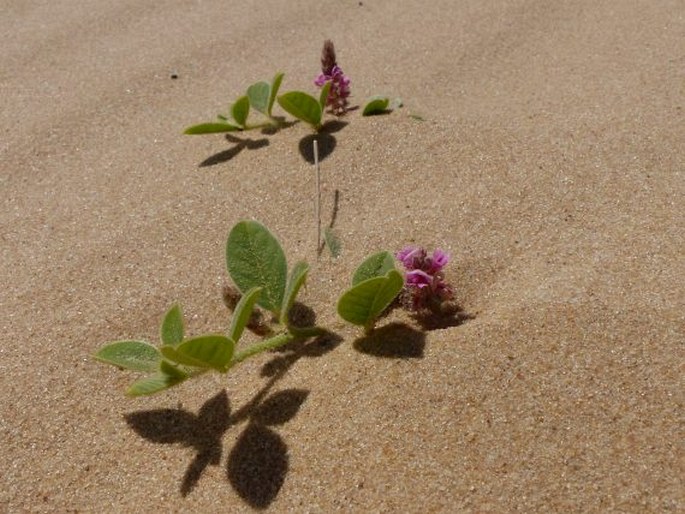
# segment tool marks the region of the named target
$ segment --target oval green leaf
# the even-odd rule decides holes
[[[164,345],[170,345],[175,346],[183,340],[184,334],[184,330],[181,307],[177,304],[174,304],[166,314],[162,322],[161,329],[161,340]]]
[[[395,262],[392,254],[386,251],[382,251],[368,257],[362,262],[353,275],[352,284],[355,285],[370,278],[382,276],[386,275],[388,271],[395,268]]]
[[[298,91],[292,91],[283,94],[277,98],[279,105],[287,112],[293,116],[309,124],[318,129],[321,123],[322,111],[320,104],[314,97],[306,93]]]
[[[270,95],[270,85],[264,81],[260,81],[248,87],[247,91],[247,95],[251,107],[263,114],[268,115]]]
[[[339,314],[342,318],[351,323],[364,326],[368,328],[383,311],[392,302],[402,289],[403,283],[403,276],[396,270],[392,269],[384,276],[371,278],[357,284],[345,292],[339,300],[337,308]]]
[[[178,355],[188,358],[188,362],[184,362],[176,361],[182,364],[198,367],[211,368],[221,371],[225,371],[232,358],[234,350],[234,342],[225,336],[216,334],[204,335],[189,339],[180,344],[176,349]]]
[[[250,103],[248,96],[242,96],[231,106],[231,115],[233,119],[237,125],[243,128],[245,127],[248,115],[249,115]]]
[[[200,368],[205,370],[211,368],[204,362],[181,353],[173,346],[161,346],[160,351],[164,358],[172,363],[188,367]]]
[[[100,349],[94,356],[96,360],[122,368],[137,371],[152,372],[157,370],[162,359],[159,350],[155,346],[143,341],[138,341],[128,340],[126,341],[119,341],[108,344]]]
[[[283,79],[285,73],[279,72],[274,76],[270,88],[270,92],[267,110],[267,115],[271,116],[273,105],[276,100],[277,94]]]
[[[184,134],[193,135],[197,135],[238,131],[242,128],[229,123],[209,123],[204,123],[192,126],[184,130]]]
[[[337,258],[340,254],[341,250],[341,243],[334,230],[330,227],[326,227],[324,231],[324,239],[325,243],[331,254],[333,258]]]
[[[309,266],[305,261],[300,261],[292,268],[286,287],[281,310],[280,319],[281,323],[287,324],[288,318],[288,314],[300,290],[306,279],[309,270]]]
[[[170,364],[162,360],[159,371],[152,375],[136,381],[127,389],[126,394],[130,396],[139,396],[150,395],[164,390],[180,383],[188,378],[187,374]]]
[[[362,114],[364,116],[368,116],[380,114],[384,113],[387,109],[389,104],[389,98],[384,96],[375,96],[370,99],[364,107]]]
[[[242,221],[235,225],[229,234],[226,246],[226,261],[228,271],[232,279],[241,292],[245,293],[255,287],[261,287],[262,291],[257,304],[272,312],[279,318],[286,283],[287,267],[286,258],[280,245],[274,236],[262,225],[255,221]]]
[[[238,342],[252,314],[254,306],[257,301],[262,290],[262,287],[254,287],[242,296],[235,308],[227,336],[233,341]]]

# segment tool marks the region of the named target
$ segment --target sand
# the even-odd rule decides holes
[[[0,454],[3,463],[0,508],[3,512],[334,512],[676,512],[685,510],[683,432],[685,189],[685,10],[681,1],[549,2],[522,0],[290,1],[46,2],[37,0],[3,5],[0,79],[2,272]],[[228,280],[223,249],[229,229],[241,219],[259,219],[279,238],[291,263],[306,258],[312,269],[301,299],[336,336],[256,357],[225,375],[208,375],[155,396],[131,399],[122,393],[137,374],[96,363],[90,356],[107,341],[135,338],[157,341],[159,320],[174,300],[183,304],[189,334],[226,330],[229,316],[220,294]],[[312,172],[299,147],[312,132],[300,123],[273,135],[245,133],[240,144],[219,136],[182,136],[185,126],[212,119],[253,82],[286,72],[283,88],[313,91],[320,49],[325,38],[335,41],[339,63],[352,79],[353,104],[380,93],[402,98],[404,106],[385,116],[366,118],[352,110],[338,131],[328,136],[323,173],[323,224],[332,222],[336,190],[338,197],[334,226],[343,245],[339,259],[316,255]],[[382,319],[373,345],[336,316],[335,303],[362,257],[378,250],[397,250],[409,242],[451,253],[447,275],[464,316],[425,330],[399,310]]]

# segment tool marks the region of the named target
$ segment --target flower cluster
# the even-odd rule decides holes
[[[332,112],[337,115],[342,115],[347,111],[348,105],[348,98],[350,95],[350,80],[336,63],[335,49],[332,41],[326,40],[323,47],[321,60],[322,68],[322,73],[314,80],[315,86],[322,87],[330,81],[331,85],[327,100],[327,104]]]
[[[453,293],[451,286],[444,279],[444,275],[442,271],[449,261],[449,256],[441,250],[436,249],[430,258],[424,248],[409,246],[396,253],[396,257],[403,265],[406,271],[405,276],[405,284],[403,298],[403,303],[410,308],[417,311],[427,308],[438,309],[444,302],[452,299]]]

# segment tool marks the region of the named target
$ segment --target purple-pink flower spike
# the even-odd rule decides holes
[[[452,299],[453,295],[451,286],[444,279],[443,268],[449,263],[449,255],[440,249],[435,249],[430,258],[424,248],[413,246],[408,246],[396,253],[396,257],[403,265],[406,271],[405,276],[404,300],[407,305],[414,310],[421,310],[425,308],[437,308],[445,301]]]
[[[322,73],[318,75],[314,82],[316,86],[321,87],[330,81],[331,85],[327,100],[327,105],[334,114],[341,115],[347,111],[348,105],[348,98],[350,95],[350,80],[336,63],[335,49],[331,40],[325,40],[321,58],[322,68]]]

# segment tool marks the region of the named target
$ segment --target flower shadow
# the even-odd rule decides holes
[[[422,329],[427,331],[447,328],[459,326],[470,320],[475,319],[476,316],[463,310],[461,306],[453,302],[445,302],[441,308],[440,312],[428,310],[412,313],[412,317]]]
[[[369,334],[354,341],[352,346],[359,352],[385,358],[411,358],[418,359],[423,358],[424,354],[425,342],[426,337],[424,332],[417,330],[404,323],[394,322],[374,330]]]

